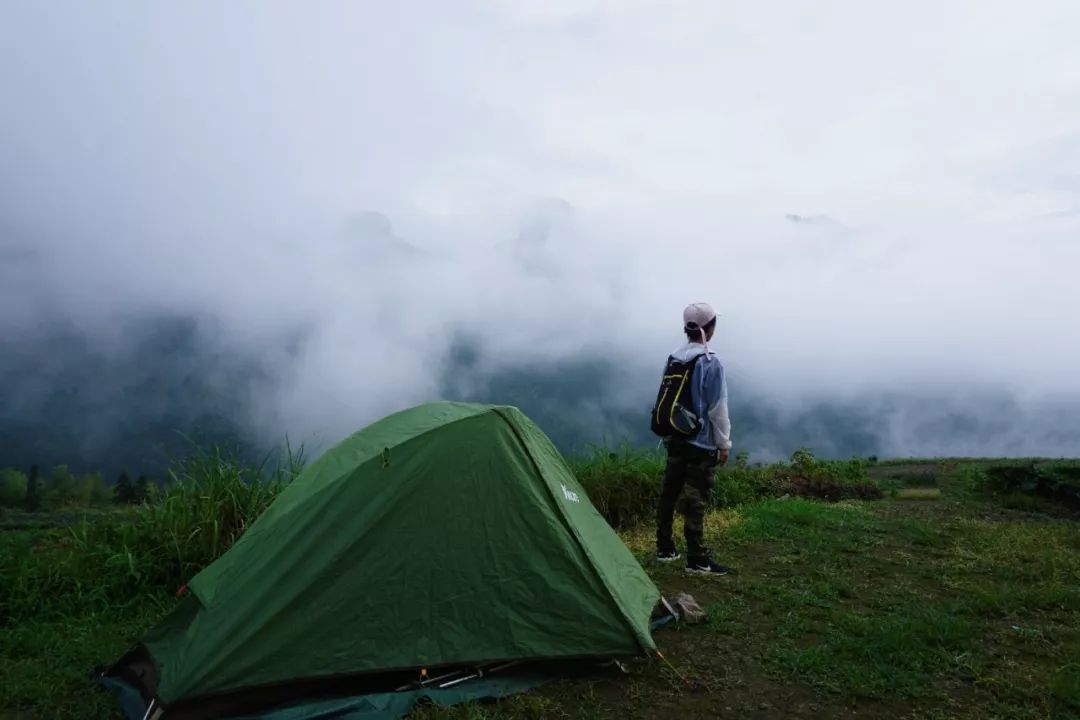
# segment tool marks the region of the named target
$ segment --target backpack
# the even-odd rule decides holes
[[[701,427],[701,420],[691,411],[691,377],[698,362],[705,354],[697,356],[688,362],[679,361],[673,357],[669,357],[651,414],[651,428],[653,433],[661,437],[683,436],[688,437],[697,434]]]

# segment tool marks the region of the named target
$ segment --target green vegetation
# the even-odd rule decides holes
[[[790,462],[751,465],[747,454],[736,457],[730,465],[721,469],[711,498],[713,508],[733,507],[769,498],[795,496],[823,499],[834,501],[849,498],[879,498],[884,495],[878,483],[871,481],[869,471],[874,461],[858,459],[835,461],[817,459],[809,449],[800,449],[794,453]],[[616,452],[598,448],[591,455],[571,458],[571,465],[593,503],[613,527],[620,529],[630,528],[638,523],[651,520],[655,511],[655,499],[660,489],[664,463],[663,454],[624,447]]]
[[[1052,501],[1080,510],[1080,462],[1070,461],[1016,461],[1009,463],[994,463],[981,469],[981,476],[976,478],[986,492],[1002,496],[1010,496],[1025,495]]]
[[[763,718],[861,716],[899,718],[1080,718],[1080,529],[1067,502],[1039,493],[1039,483],[1013,481],[1032,462],[958,461],[879,463],[869,460],[825,462],[802,450],[788,463],[755,464],[742,455],[720,472],[705,535],[720,560],[738,571],[719,580],[686,576],[677,565],[661,565],[653,560],[651,516],[663,466],[660,455],[623,448],[573,460],[573,467],[593,500],[668,595],[689,591],[707,611],[708,621],[698,626],[664,628],[655,636],[667,659],[704,689],[690,694],[672,669],[652,657],[629,663],[630,675],[566,681],[491,705],[419,709],[416,717],[489,718],[672,716],[715,717],[718,709]],[[0,718],[116,718],[113,700],[90,682],[92,667],[115,659],[175,602],[176,593],[192,575],[228,548],[302,466],[302,452],[275,468],[246,465],[221,453],[202,453],[175,467],[163,492],[136,504],[99,501],[99,508],[20,512],[0,532]],[[1070,478],[1068,469],[1080,463],[1035,463],[1041,477]],[[2,486],[26,493],[29,486],[8,471]],[[49,498],[53,471],[42,485]],[[913,502],[905,497],[931,497],[933,502]],[[1018,496],[1032,504],[1017,509]]]
[[[28,473],[9,468],[0,469],[0,508],[20,508],[30,512],[67,507],[81,507],[104,504],[110,500],[110,493],[99,474],[77,476],[69,471],[66,465],[57,465],[48,475],[42,476],[37,466],[31,467]]]

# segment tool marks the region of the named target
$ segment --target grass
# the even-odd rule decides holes
[[[710,599],[708,626],[692,644],[681,641],[691,632],[672,635],[665,654],[706,652],[726,658],[724,697],[746,712],[759,712],[759,698],[814,690],[804,716],[840,716],[854,703],[877,717],[932,717],[1075,718],[1080,636],[1080,528],[1075,522],[1048,514],[1018,513],[972,491],[953,470],[942,470],[935,479],[936,503],[853,501],[829,504],[798,499],[764,501],[710,517],[709,536],[724,560],[739,568],[738,574],[713,585],[699,584],[692,592]],[[650,566],[667,592],[685,589],[688,583],[677,571]],[[646,560],[650,539],[646,530],[628,534],[628,544]],[[719,672],[722,662],[714,662],[709,671]]]
[[[91,517],[81,516],[76,522],[45,530],[4,533],[4,551],[0,558],[0,574],[12,580],[0,586],[0,623],[7,624],[28,617],[46,620],[107,612],[113,608],[125,608],[148,597],[160,604],[161,598],[178,590],[187,580],[227,549],[272,500],[281,486],[298,471],[302,457],[292,457],[287,465],[267,473],[264,468],[245,466],[228,457],[217,452],[194,455],[173,472],[173,484],[160,502],[115,510]]]
[[[157,620],[162,611],[157,603],[151,601],[132,608],[19,623],[0,632],[0,697],[0,718],[117,718],[117,711],[113,699],[93,685],[91,674],[95,666],[120,656],[132,641]]]
[[[988,485],[987,462],[826,463],[803,455],[789,463],[751,466],[744,460],[721,473],[705,535],[720,560],[737,571],[722,579],[687,577],[678,566],[655,563],[650,519],[662,465],[655,455],[625,450],[574,460],[574,469],[593,500],[667,595],[689,591],[708,612],[702,625],[666,627],[655,634],[665,658],[704,687],[701,693],[688,693],[675,672],[652,657],[634,660],[628,677],[565,681],[491,704],[417,708],[417,718],[593,718],[750,716],[763,718],[816,717],[954,718],[1074,719],[1080,717],[1080,525],[1047,497],[1015,491],[1035,503],[1020,508],[1011,493]],[[175,487],[157,504],[81,517],[55,528],[41,518],[0,532],[0,718],[115,718],[114,703],[91,683],[91,668],[114,659],[172,605],[176,587],[230,545],[297,469],[244,468],[211,453],[177,470]],[[877,499],[843,498],[826,502],[783,491],[790,477],[819,478],[831,486],[894,487]]]
[[[900,489],[891,494],[893,498],[900,500],[936,500],[941,499],[942,495],[940,488],[930,487],[911,487]]]

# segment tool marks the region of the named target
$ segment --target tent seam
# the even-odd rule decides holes
[[[532,466],[537,473],[564,523],[578,546],[589,561],[590,569],[605,590],[609,600],[613,605],[637,642],[644,649],[649,649],[642,641],[636,628],[625,610],[617,599],[610,583],[597,568],[597,559],[592,555],[577,528],[567,515],[563,506],[546,480],[542,471],[528,444],[521,435],[514,423],[500,409],[496,407],[492,410],[509,426],[515,438],[521,445]]]

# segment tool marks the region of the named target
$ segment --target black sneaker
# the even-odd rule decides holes
[[[716,563],[710,558],[688,560],[686,568],[686,573],[696,574],[720,576],[728,574],[731,569]]]
[[[661,562],[671,562],[678,559],[682,556],[676,548],[671,550],[657,551],[657,560]]]

